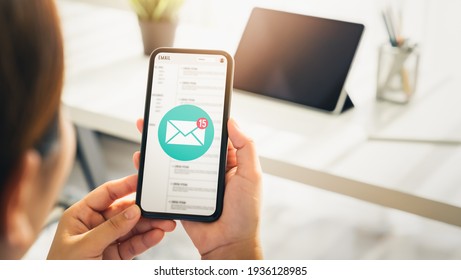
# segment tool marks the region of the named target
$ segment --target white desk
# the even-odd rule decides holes
[[[461,177],[458,170],[461,162],[461,115],[459,111],[461,82],[453,76],[438,72],[434,75],[428,75],[430,67],[422,69],[420,89],[412,103],[406,106],[374,102],[374,62],[373,50],[368,47],[375,46],[365,38],[365,46],[355,65],[349,88],[358,108],[339,116],[334,116],[311,110],[307,108],[237,91],[233,94],[231,114],[256,141],[264,172],[385,206],[394,208],[455,225],[461,226],[461,187]],[[60,5],[63,21],[68,66],[63,102],[69,111],[72,119],[77,125],[139,143],[140,137],[134,125],[137,118],[143,115],[148,59],[143,55],[139,32],[135,16],[129,12],[78,4],[62,1]],[[201,33],[192,27],[182,26],[178,32],[178,41],[183,43],[194,32]],[[431,61],[431,56],[427,52],[426,61]],[[193,42],[194,47],[201,44]]]

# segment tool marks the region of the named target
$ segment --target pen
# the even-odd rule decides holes
[[[395,33],[393,29],[393,25],[391,24],[390,19],[386,13],[385,9],[384,11],[383,9],[382,14],[383,20],[385,24],[386,29],[388,33],[389,39],[390,42],[393,47],[397,47],[398,45],[395,35]]]

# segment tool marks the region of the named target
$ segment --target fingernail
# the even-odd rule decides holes
[[[238,124],[235,119],[231,118],[230,119],[230,120],[233,124],[235,127],[235,128],[240,129],[239,125]]]
[[[132,219],[137,216],[139,210],[138,209],[137,205],[133,205],[131,206],[125,210],[124,215],[124,217],[128,220]]]

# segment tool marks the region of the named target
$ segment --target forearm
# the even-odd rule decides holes
[[[259,260],[263,259],[262,248],[258,239],[253,239],[249,240],[245,240],[240,242],[228,244],[217,248],[201,256],[203,260],[236,260],[240,259],[245,260]]]

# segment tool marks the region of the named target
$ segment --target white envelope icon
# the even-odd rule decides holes
[[[203,146],[205,137],[205,129],[198,129],[196,121],[188,121],[172,120],[168,120],[167,123],[165,141],[166,144],[184,145],[199,146]]]

